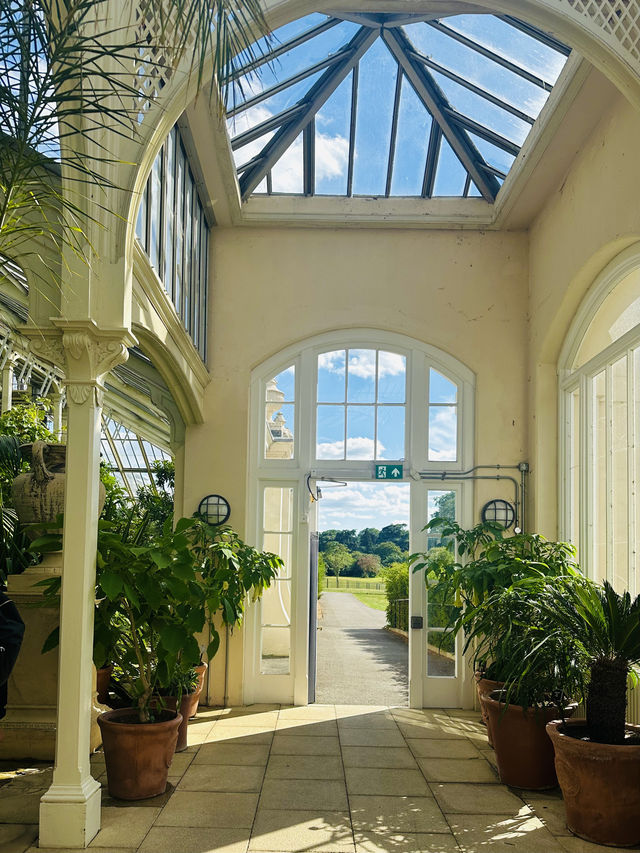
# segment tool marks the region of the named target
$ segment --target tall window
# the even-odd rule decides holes
[[[623,278],[594,311],[587,328],[574,347],[575,354],[562,382],[564,477],[564,535],[577,546],[581,562],[590,576],[599,581],[607,579],[619,590],[628,589],[634,594],[640,592],[640,403],[640,270],[635,270]]]
[[[178,127],[174,125],[154,163],[141,202],[136,227],[136,234],[173,304],[183,324],[203,359],[206,355],[206,319],[209,225]]]

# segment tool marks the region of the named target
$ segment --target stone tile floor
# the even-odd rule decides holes
[[[563,804],[558,791],[535,793],[511,789],[499,783],[494,767],[494,757],[477,712],[417,710],[386,707],[315,705],[304,708],[262,706],[228,709],[202,709],[189,726],[189,750],[175,756],[170,772],[170,788],[163,796],[128,805],[108,797],[103,755],[92,756],[93,773],[103,784],[102,828],[90,846],[93,853],[301,853],[520,853],[583,853],[614,850],[588,843],[570,835],[565,825]],[[38,766],[16,776],[0,772],[0,852],[5,853],[45,853],[37,844],[38,799],[50,783],[51,768]]]

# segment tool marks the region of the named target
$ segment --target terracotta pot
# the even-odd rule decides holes
[[[500,779],[505,784],[515,787],[533,790],[541,790],[556,787],[558,783],[554,762],[553,746],[545,728],[547,723],[560,717],[560,712],[557,707],[541,708],[530,708],[525,711],[522,706],[510,704],[505,708],[505,704],[498,700],[500,691],[495,691],[493,695],[485,695],[484,700],[489,719]],[[572,713],[575,707],[565,710],[565,715]]]
[[[182,715],[169,711],[162,712],[160,721],[151,723],[137,723],[137,708],[128,708],[106,712],[98,717],[103,742],[109,794],[115,798],[126,800],[139,800],[160,795],[166,791],[169,768],[174,754]]]
[[[189,694],[183,694],[180,706],[180,713],[182,720],[178,730],[178,737],[175,752],[183,752],[187,747],[188,723],[189,719],[195,716],[195,711],[198,703],[199,691],[197,690]],[[176,707],[176,697],[162,697],[167,709],[175,711]]]
[[[110,681],[113,670],[113,666],[111,663],[110,665],[96,669],[96,676],[97,698],[98,702],[102,704],[109,704],[109,691]]]
[[[476,672],[474,676],[476,680],[478,698],[480,706],[482,719],[487,729],[487,736],[489,745],[493,747],[493,740],[489,722],[489,718],[484,701],[484,697],[494,691],[503,687],[504,683],[483,678],[481,672]]]
[[[66,445],[52,444],[42,441],[37,441],[32,444],[21,445],[21,451],[24,459],[30,463],[31,471],[20,475],[13,480],[12,489],[12,497],[18,518],[23,525],[53,522],[64,510]],[[104,485],[99,482],[99,514],[105,503],[106,491]],[[44,532],[37,528],[27,528],[26,533],[31,540],[38,538]]]
[[[208,663],[204,662],[194,668],[198,676],[198,685],[196,689],[197,699],[194,706],[192,717],[196,716],[198,706],[200,697],[204,688],[205,679],[208,667]]]
[[[558,779],[564,797],[568,829],[588,841],[611,846],[630,846],[640,843],[640,744],[615,745],[594,743],[564,734],[570,728],[579,730],[582,737],[588,736],[585,720],[574,720],[564,725],[557,721],[548,723],[547,731],[555,749],[555,761]],[[640,726],[627,724],[627,730],[640,738]]]

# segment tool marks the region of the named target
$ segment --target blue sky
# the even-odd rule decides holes
[[[350,482],[345,488],[329,483],[319,483],[322,491],[322,497],[318,504],[318,527],[320,531],[330,529],[354,529],[359,531],[367,527],[381,528],[389,524],[400,523],[410,524],[410,483],[402,483]],[[441,490],[429,490],[429,516],[435,514],[435,499],[445,492]]]
[[[397,65],[381,39],[376,40],[360,62],[354,162],[353,194],[375,196],[385,193]],[[426,24],[418,23],[405,27],[405,31],[418,50],[436,62],[535,118],[549,95],[543,89]],[[464,15],[443,19],[445,24],[551,83],[555,82],[565,62],[565,57],[492,15]],[[316,115],[316,194],[345,195],[347,186],[352,79],[349,74]],[[402,83],[391,195],[420,195],[431,124],[430,116],[405,78]],[[245,95],[257,94],[275,84],[314,65],[346,44],[357,31],[358,25],[344,21],[279,57],[271,67],[244,77]],[[433,70],[434,78],[456,110],[521,146],[532,125]],[[324,71],[320,71],[239,114],[228,123],[232,137],[296,104]],[[302,193],[302,139],[300,135],[271,171],[274,193]],[[466,173],[447,142],[443,140],[433,194],[452,197],[463,193]],[[489,164],[506,173],[512,165],[515,156],[475,136],[473,141]],[[326,20],[324,15],[313,14],[276,30],[276,45]],[[236,165],[242,165],[260,152],[274,131],[235,152]],[[265,192],[265,182],[255,191]]]

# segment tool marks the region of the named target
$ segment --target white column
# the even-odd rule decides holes
[[[63,417],[63,404],[64,398],[61,390],[57,389],[57,384],[55,384],[56,389],[51,394],[51,399],[53,418],[53,432],[57,441],[61,441],[62,437]]]
[[[98,505],[102,377],[114,366],[127,358],[124,333],[106,335],[88,324],[66,324],[63,341],[67,365],[67,408],[68,412],[64,542],[73,544],[64,548],[61,596],[57,734],[55,767],[51,786],[41,800],[39,846],[65,849],[86,847],[100,828],[100,784],[91,777],[89,761],[92,696],[92,659]]]
[[[11,409],[12,405],[13,378],[14,374],[15,361],[10,353],[2,370],[2,375],[1,379],[2,383],[1,411],[3,414]]]

